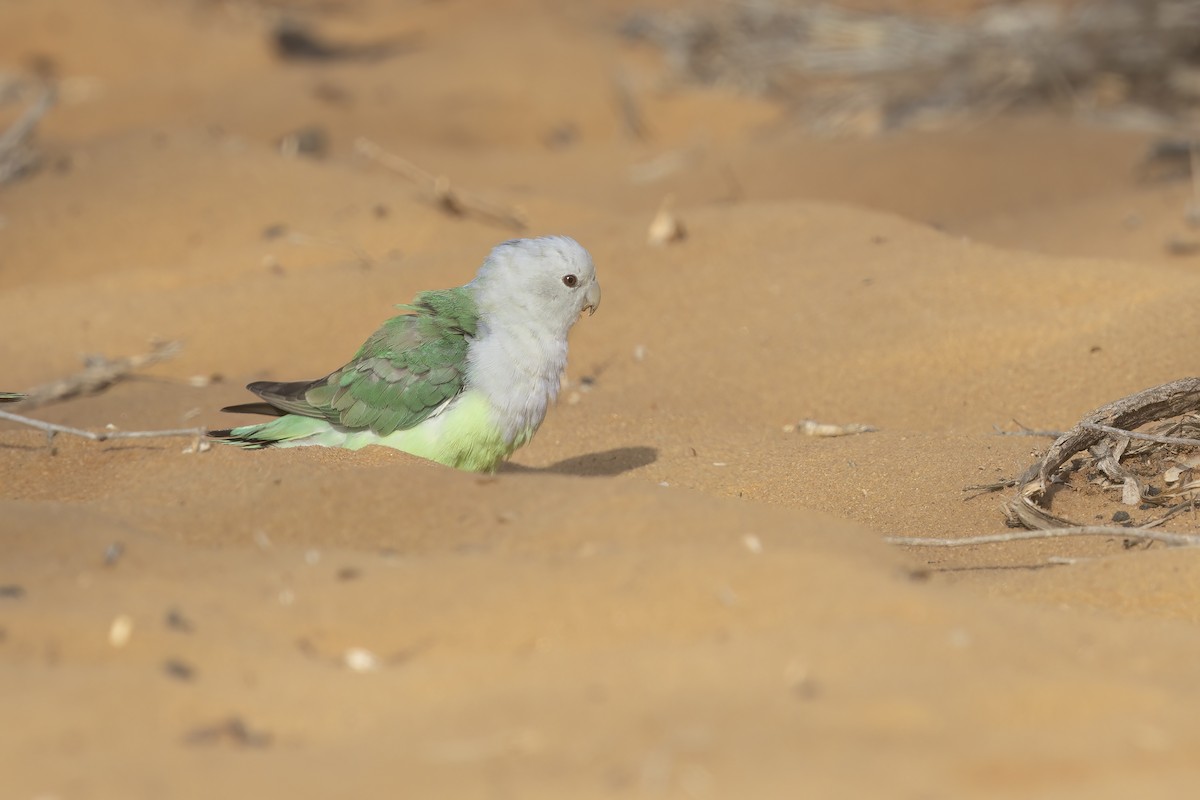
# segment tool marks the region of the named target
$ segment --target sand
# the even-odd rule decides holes
[[[0,794],[7,798],[421,797],[454,798],[710,797],[1105,798],[1186,796],[1199,780],[1200,553],[1100,539],[930,550],[886,545],[885,536],[962,536],[1006,531],[998,494],[970,498],[964,487],[1017,476],[1050,440],[996,435],[996,426],[1063,430],[1101,403],[1196,372],[1200,260],[1168,254],[1165,241],[1187,237],[1188,185],[1139,183],[1134,169],[1152,135],[1041,114],[858,141],[814,140],[771,101],[678,84],[656,54],[613,35],[629,1],[573,6],[529,2],[361,3],[313,19],[338,41],[405,43],[388,58],[285,64],[267,46],[272,16],[255,3],[42,0],[0,6],[0,69],[16,72],[48,59],[64,82],[64,99],[39,128],[46,168],[0,190],[0,389],[23,390],[79,370],[81,355],[143,353],[153,337],[183,341],[183,354],[101,394],[37,409],[38,418],[98,430],[228,426],[248,380],[313,378],[341,364],[371,331],[417,291],[465,283],[505,227],[443,213],[414,185],[354,152],[360,135],[452,181],[453,186],[526,210],[531,232],[572,234],[593,252],[605,297],[600,311],[574,328],[567,387],[536,438],[494,477],[457,473],[396,452],[187,450],[187,439],[92,443],[0,422]],[[689,236],[661,249],[646,244],[647,225],[670,193]],[[279,137],[311,124],[328,133],[324,159],[280,155]],[[875,425],[877,433],[825,440],[787,429],[803,419]],[[614,99],[616,74],[632,87],[645,119],[645,139],[627,134]],[[1098,489],[1068,501],[1088,522],[1105,521],[1120,506]],[[1200,533],[1186,514],[1170,530]]]

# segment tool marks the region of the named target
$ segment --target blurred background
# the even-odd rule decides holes
[[[852,1],[626,2],[302,0],[10,0],[0,7],[0,94],[3,280],[41,281],[113,267],[109,252],[100,264],[82,243],[136,224],[140,235],[113,246],[126,267],[157,268],[187,260],[219,258],[253,237],[269,241],[260,255],[285,267],[333,257],[383,258],[430,245],[430,208],[475,218],[456,230],[470,240],[482,228],[547,230],[583,216],[639,211],[648,222],[669,195],[675,207],[781,198],[829,200],[885,210],[998,244],[1061,253],[1178,259],[1200,251],[1191,196],[1191,136],[1200,89],[1200,5],[1190,0]],[[313,195],[311,175],[355,183],[351,202]],[[460,189],[484,205],[484,209],[452,209]],[[95,202],[118,216],[91,221]],[[455,191],[439,195],[439,177]]]

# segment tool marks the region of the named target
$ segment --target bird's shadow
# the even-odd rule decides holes
[[[501,472],[522,473],[550,473],[590,477],[613,476],[654,463],[657,459],[658,452],[656,448],[641,446],[614,449],[573,457],[545,467],[537,468],[508,463],[501,468]]]

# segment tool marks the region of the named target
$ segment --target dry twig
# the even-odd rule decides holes
[[[33,408],[77,396],[95,394],[128,377],[136,371],[172,358],[181,351],[182,346],[178,341],[154,342],[149,353],[113,359],[100,356],[85,357],[85,367],[82,371],[30,390],[24,402],[23,408]]]
[[[1200,546],[1200,536],[1170,533],[1139,528],[1127,528],[1115,526],[1073,526],[1075,527],[1041,529],[952,539],[943,539],[923,537],[886,537],[885,541],[891,544],[922,547],[958,547],[1018,541],[1087,536],[1101,536],[1161,542],[1170,546]]]
[[[1062,431],[1038,430],[1030,428],[1015,420],[1012,421],[1020,428],[1016,431],[1009,431],[1001,429],[998,425],[993,424],[993,428],[996,435],[1007,436],[1018,436],[1045,437],[1056,438],[1062,435]]]
[[[208,431],[204,428],[173,429],[153,431],[126,431],[110,430],[98,432],[47,422],[5,411],[0,411],[0,419],[6,420],[45,431],[52,442],[54,435],[62,433],[100,442],[119,439],[137,439],[179,437],[191,437],[199,439],[205,436]]]
[[[420,186],[430,193],[438,207],[450,215],[460,217],[472,215],[518,231],[525,230],[529,224],[523,210],[496,203],[471,193],[455,189],[448,178],[428,172],[410,161],[387,151],[368,139],[360,137],[355,142],[355,148],[361,154],[375,161]]]

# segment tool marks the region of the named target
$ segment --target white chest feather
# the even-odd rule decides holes
[[[508,443],[530,437],[540,424],[557,395],[567,361],[567,336],[535,325],[504,326],[498,330],[481,323],[468,351],[467,387],[481,391],[489,400],[496,423]]]

